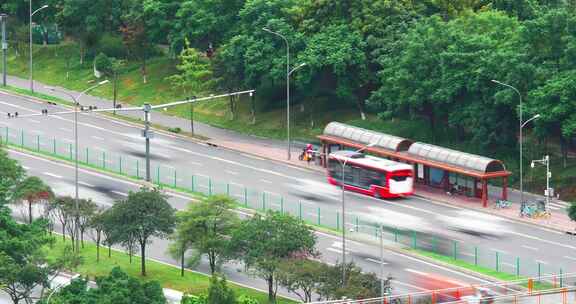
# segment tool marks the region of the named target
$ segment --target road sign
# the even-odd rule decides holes
[[[145,138],[151,139],[154,138],[154,134],[155,135],[153,131],[151,130],[141,130],[141,136]]]

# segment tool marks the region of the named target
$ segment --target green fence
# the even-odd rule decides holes
[[[290,214],[314,225],[338,231],[343,229],[342,218],[338,208],[322,209],[312,203],[300,200],[289,199],[275,193],[249,188],[241,184],[220,181],[204,175],[194,174],[165,165],[156,165],[151,168],[151,178],[155,184],[184,191],[209,195],[224,194],[234,198],[244,207],[260,211],[272,210]],[[414,231],[400,230],[393,227],[385,227],[382,236],[386,241],[397,243],[409,248],[439,255],[495,271],[516,276],[536,277],[561,273],[562,269],[556,268],[544,262],[522,259],[504,252],[500,252],[469,244],[445,239],[432,235]],[[138,179],[145,179],[145,160],[87,147],[80,147],[78,154],[79,162],[83,165]],[[74,160],[74,144],[27,133],[22,130],[0,127],[0,138],[4,144],[70,161]],[[375,223],[365,221],[355,215],[347,215],[345,228],[349,231],[368,235],[378,239],[380,235],[380,227]]]

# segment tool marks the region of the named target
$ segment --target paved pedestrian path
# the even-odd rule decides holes
[[[447,195],[443,190],[426,187],[418,187],[416,193],[421,197],[435,201],[503,216],[511,219],[533,224],[541,225],[555,230],[576,232],[576,223],[569,219],[566,212],[569,203],[554,199],[548,207],[552,214],[550,218],[542,218],[536,219],[520,217],[520,199],[519,190],[509,189],[509,200],[513,202],[512,207],[505,209],[495,209],[494,205],[501,192],[500,187],[489,186],[489,207],[483,209],[479,199],[466,197],[461,195]],[[313,163],[309,163],[298,160],[298,155],[302,149],[302,145],[293,145],[290,160],[287,159],[286,143],[282,141],[257,137],[215,127],[199,122],[194,122],[196,133],[207,138],[207,143],[268,159],[283,162],[295,166],[307,168],[320,172],[325,170]],[[155,112],[152,116],[152,123],[166,127],[178,127],[184,130],[190,130],[190,120],[168,115],[161,112]],[[112,108],[112,101],[97,97],[86,95],[79,102],[84,105],[94,105],[100,108]],[[36,91],[45,94],[65,99],[69,99],[68,95],[48,90],[43,83],[35,82]],[[24,89],[30,88],[28,80],[12,76],[8,76],[8,85]],[[525,193],[525,200],[534,201],[538,199],[543,200],[543,196]],[[141,118],[142,112],[123,112],[131,118]],[[78,94],[78,92],[62,89],[72,94]]]

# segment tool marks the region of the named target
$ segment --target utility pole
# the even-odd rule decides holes
[[[547,156],[546,154],[543,159],[537,160],[532,160],[531,165],[532,169],[533,168],[535,167],[535,163],[539,163],[542,164],[546,166],[546,188],[544,192],[545,197],[546,201],[546,207],[548,208],[550,201],[550,197],[553,195],[552,190],[550,187],[550,182],[551,174],[549,164],[550,163],[548,154]]]
[[[7,15],[5,14],[0,14],[1,27],[2,33],[2,42],[3,62],[3,86],[7,85],[6,81],[7,73],[7,50],[8,46],[6,40],[6,23]]]
[[[147,182],[151,182],[150,162],[150,140],[153,136],[153,132],[150,131],[150,118],[152,107],[150,104],[144,104],[143,108],[144,114],[144,121],[145,119],[144,129],[142,133],[142,135],[145,139],[146,162],[146,180]]]

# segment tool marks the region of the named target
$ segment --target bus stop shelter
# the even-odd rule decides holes
[[[503,201],[507,199],[508,178],[511,174],[501,161],[481,156],[420,142],[414,142],[408,139],[352,126],[336,122],[330,122],[325,128],[323,134],[318,136],[322,144],[322,164],[326,166],[326,158],[333,150],[354,149],[364,148],[369,144],[373,144],[364,151],[366,152],[381,157],[413,165],[415,182],[421,184],[436,188],[440,188],[447,192],[479,198],[485,208],[487,207],[488,197],[488,180],[501,179],[502,189],[500,196]]]

